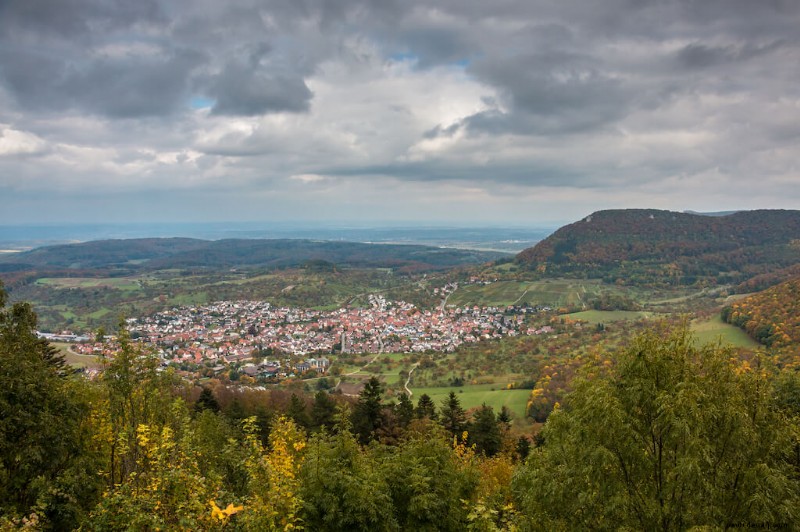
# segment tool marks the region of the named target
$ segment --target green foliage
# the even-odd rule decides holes
[[[303,525],[312,530],[329,531],[350,530],[395,530],[399,527],[392,511],[392,500],[389,488],[373,455],[362,451],[350,430],[347,412],[341,412],[336,434],[320,433],[311,438],[301,473],[301,482],[300,496],[303,501]]]
[[[441,423],[445,430],[452,436],[460,436],[467,427],[466,413],[462,407],[458,398],[454,391],[450,391],[448,397],[443,403],[441,409]]]
[[[465,530],[468,511],[464,501],[471,500],[477,486],[479,471],[471,465],[462,468],[447,438],[434,424],[423,427],[396,449],[385,449],[381,453],[383,475],[387,480],[397,521],[401,530]]]
[[[199,397],[195,405],[195,408],[198,412],[206,410],[216,413],[220,410],[219,404],[214,396],[213,391],[207,387],[203,387]]]
[[[700,526],[720,527],[784,525],[797,522],[798,492],[797,475],[783,459],[793,447],[786,419],[770,406],[768,371],[736,363],[728,349],[712,346],[696,347],[685,326],[669,334],[649,331],[633,339],[630,347],[618,355],[616,367],[596,366],[587,371],[563,406],[550,416],[544,430],[545,444],[533,452],[514,480],[515,494],[530,526],[554,530],[608,528],[677,530]]]
[[[426,394],[422,394],[419,399],[415,411],[416,418],[422,419],[427,418],[433,420],[437,420],[438,416],[435,405],[430,396]]]
[[[36,317],[29,305],[19,302],[9,308],[5,307],[6,295],[0,283],[0,398],[0,528],[6,520],[27,517],[46,527],[69,528],[78,522],[97,495],[100,486],[93,472],[96,464],[85,434],[83,422],[89,411],[90,390],[82,383],[71,381],[58,352],[35,335]]]
[[[502,440],[501,431],[496,418],[493,408],[484,404],[474,412],[472,422],[468,424],[469,438],[469,444],[474,445],[477,451],[489,456],[493,456],[500,451],[502,444]]]
[[[375,437],[375,432],[381,427],[382,421],[382,396],[384,392],[384,387],[380,380],[376,377],[371,377],[366,383],[364,388],[361,393],[358,401],[353,411],[352,421],[355,432],[358,436],[361,443],[367,443]]]
[[[143,350],[138,344],[132,343],[126,330],[121,325],[118,337],[120,349],[108,364],[103,374],[103,384],[107,395],[105,408],[100,414],[108,425],[108,436],[100,443],[106,446],[109,459],[107,475],[109,487],[121,483],[138,470],[142,450],[137,434],[140,426],[147,426],[158,430],[176,421],[171,414],[171,386],[177,383],[171,374],[158,371],[159,363],[156,356]]]
[[[316,429],[331,429],[335,423],[336,403],[326,391],[320,390],[315,394],[311,412],[311,426]]]

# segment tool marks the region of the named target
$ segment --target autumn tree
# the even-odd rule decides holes
[[[618,354],[616,366],[606,370],[601,363],[586,370],[563,405],[552,413],[544,428],[544,445],[534,450],[514,481],[515,494],[530,523],[545,529],[609,529],[684,530],[695,526],[725,529],[732,526],[784,526],[798,521],[798,479],[786,458],[792,451],[792,428],[786,416],[772,406],[770,373],[756,362],[749,367],[736,362],[729,349],[712,345],[696,346],[685,325],[673,332],[649,331],[633,338],[630,347]]]

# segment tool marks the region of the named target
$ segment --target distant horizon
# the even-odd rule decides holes
[[[159,223],[154,222],[39,225],[24,224],[0,225],[0,252],[24,251],[46,246],[117,239],[160,238],[190,238],[206,240],[241,239],[308,239],[313,240],[415,244],[508,252],[516,252],[544,238],[561,225],[517,226],[488,226],[422,225],[380,225],[363,222],[347,224],[339,222],[329,224],[281,221],[277,222],[193,222]]]

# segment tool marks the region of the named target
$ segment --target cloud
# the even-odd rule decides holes
[[[34,134],[27,132],[13,129],[7,125],[0,124],[0,156],[25,155],[35,155],[40,154],[45,150],[46,144],[43,139]]]
[[[125,198],[150,197],[152,211],[190,217],[193,203],[213,206],[218,219],[243,217],[243,210],[258,212],[258,201],[274,202],[269,213],[388,216],[417,218],[432,208],[439,217],[474,215],[483,200],[487,216],[524,219],[556,213],[584,215],[587,209],[645,204],[707,211],[700,202],[724,197],[714,209],[797,205],[800,195],[797,155],[800,109],[797,104],[800,4],[789,0],[612,0],[597,4],[580,0],[480,2],[476,0],[343,1],[158,0],[8,0],[0,3],[0,184],[6,201],[43,202],[51,207],[92,191],[135,217]],[[3,209],[0,222],[39,211]]]

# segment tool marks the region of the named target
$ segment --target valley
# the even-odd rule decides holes
[[[122,318],[137,340],[157,351],[163,364],[175,366],[187,380],[311,390],[321,378],[333,387],[358,391],[370,377],[379,376],[391,397],[409,390],[416,401],[424,393],[438,401],[454,390],[467,406],[507,406],[518,420],[536,421],[531,409],[534,389],[540,389],[538,410],[548,410],[568,393],[573,374],[582,357],[624,346],[631,333],[662,323],[688,323],[698,342],[721,342],[746,354],[763,347],[741,329],[722,320],[721,311],[742,296],[739,285],[705,281],[666,283],[654,277],[637,281],[639,259],[614,267],[631,270],[633,277],[609,283],[606,274],[550,267],[558,258],[530,267],[529,257],[544,256],[539,249],[563,249],[563,229],[513,259],[498,254],[408,246],[291,241],[162,239],[96,242],[39,249],[6,257],[6,281],[12,300],[30,301],[38,314],[42,332],[68,331],[93,336],[100,330],[111,340],[74,346],[67,355],[70,362],[91,372],[103,366],[91,354],[112,355],[118,348],[113,335]],[[589,216],[578,228],[600,225],[607,236],[614,227],[613,216],[618,216],[618,227],[627,228],[638,211],[606,212]],[[781,271],[786,263],[761,256],[762,274]],[[687,219],[698,227],[714,218],[670,213],[672,221]],[[663,262],[676,261],[681,248],[674,246]],[[756,243],[745,231],[736,239]],[[754,226],[760,231],[762,219],[770,214],[760,214]],[[677,226],[686,241],[686,222]],[[668,240],[666,227],[654,233]],[[243,309],[260,309],[256,314],[242,315]],[[612,249],[619,237],[606,236]],[[238,318],[223,317],[235,307]],[[558,387],[550,382],[559,373]]]
[[[562,230],[514,257],[493,252],[412,246],[289,241],[204,241],[181,239],[94,242],[11,253],[0,260],[0,271],[13,311],[0,316],[25,316],[27,301],[38,315],[38,330],[30,342],[61,360],[70,383],[89,397],[101,390],[110,397],[161,402],[160,412],[130,409],[158,424],[162,416],[187,436],[196,432],[217,443],[177,439],[165,428],[159,437],[139,422],[136,436],[119,436],[145,450],[156,440],[167,450],[180,443],[189,457],[207,453],[249,479],[258,473],[256,456],[275,458],[285,440],[309,452],[296,454],[299,461],[322,459],[322,445],[345,448],[378,472],[387,462],[381,453],[405,452],[424,440],[476,471],[487,492],[512,500],[509,487],[519,485],[551,448],[549,439],[575,437],[556,423],[584,407],[583,420],[602,419],[620,403],[596,397],[635,393],[637,384],[620,387],[606,379],[647,378],[656,369],[675,379],[700,379],[699,394],[735,383],[735,392],[721,390],[715,408],[730,407],[727,394],[750,394],[750,379],[771,378],[779,406],[794,401],[798,340],[796,267],[789,263],[796,246],[794,237],[762,248],[734,274],[687,277],[687,271],[711,272],[720,257],[697,254],[695,248],[675,244],[664,258],[622,255],[610,263],[585,261],[614,253],[634,213],[619,213],[618,235],[592,239],[593,246],[610,241],[608,250],[586,252],[578,237],[568,264],[546,253],[561,246]],[[610,421],[593,423],[589,433],[601,437]],[[486,471],[496,467],[506,472],[498,484]],[[614,226],[607,213],[599,213],[605,232]],[[106,403],[89,398],[85,404],[99,410]],[[335,466],[326,465],[322,476],[329,479]],[[661,233],[657,249],[673,237]],[[694,412],[676,403],[680,416]],[[677,384],[657,400],[684,388]],[[106,428],[87,428],[98,438]],[[304,487],[314,483],[305,468]],[[653,360],[640,366],[640,356]]]

